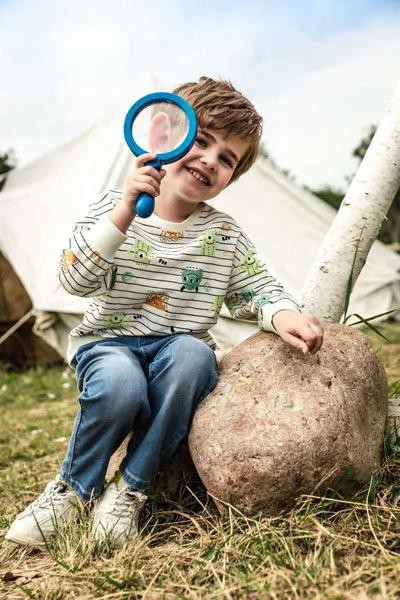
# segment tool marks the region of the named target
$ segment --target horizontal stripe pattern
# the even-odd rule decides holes
[[[86,336],[111,337],[121,335],[162,335],[182,331],[195,335],[215,349],[215,343],[208,331],[216,322],[224,301],[233,317],[244,319],[256,320],[262,305],[285,301],[293,304],[293,309],[301,310],[293,298],[271,274],[257,255],[256,250],[250,239],[233,218],[204,203],[199,206],[194,219],[182,231],[168,230],[168,222],[134,219],[125,237],[119,232],[123,241],[116,249],[112,260],[94,246],[93,239],[101,248],[103,240],[94,232],[101,226],[112,227],[107,215],[122,198],[121,192],[109,191],[90,205],[88,214],[76,224],[67,248],[63,250],[59,275],[60,283],[69,293],[91,298],[81,323],[70,333],[70,339],[81,337],[83,345]]]

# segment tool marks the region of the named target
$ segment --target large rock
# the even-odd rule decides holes
[[[323,347],[316,355],[305,356],[299,351],[289,348],[277,335],[263,332],[256,333],[225,356],[219,366],[219,381],[216,388],[201,404],[195,414],[189,438],[189,447],[194,464],[209,493],[219,499],[230,503],[246,513],[257,511],[273,514],[288,506],[302,493],[323,492],[328,488],[340,485],[343,492],[367,481],[379,462],[388,405],[388,390],[384,368],[373,352],[367,337],[346,325],[326,325]],[[217,501],[220,511],[224,510],[224,505]]]

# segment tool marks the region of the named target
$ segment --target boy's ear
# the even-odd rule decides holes
[[[169,116],[164,112],[158,112],[152,119],[150,124],[149,139],[149,150],[153,153],[162,153],[171,150],[169,143],[171,131],[171,122]]]

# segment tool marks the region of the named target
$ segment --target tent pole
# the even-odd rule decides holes
[[[6,340],[25,323],[30,317],[35,315],[37,310],[33,308],[27,313],[16,323],[4,334],[0,337],[0,345]]]

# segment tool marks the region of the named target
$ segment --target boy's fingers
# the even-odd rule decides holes
[[[307,328],[303,328],[295,332],[297,335],[287,333],[287,339],[290,344],[294,347],[299,349],[306,354],[310,353],[315,354],[321,348],[323,340],[323,335],[322,331],[318,328],[309,328],[307,325]]]
[[[147,184],[143,183],[137,190],[137,194],[139,194],[144,193],[144,192],[149,194],[155,198],[155,197],[159,196],[159,192],[152,186],[149,184]]]
[[[145,192],[149,194],[153,197],[155,197],[159,195],[159,193],[154,187],[149,184],[147,184],[143,183],[140,190],[138,191],[141,193]]]
[[[319,350],[322,344],[323,338],[323,329],[320,325],[309,320],[306,321],[302,322],[300,326],[293,328],[292,333],[296,335],[304,341],[308,349],[308,351],[314,354]]]
[[[145,165],[148,162],[155,159],[157,155],[150,153],[146,154],[143,154],[136,158],[136,165],[137,167],[141,167]]]
[[[312,331],[314,336],[315,336],[313,341],[313,339],[311,339],[311,344],[307,342],[309,347],[313,354],[314,354],[321,348],[323,340],[323,331],[319,325],[312,323],[308,323],[308,328]]]
[[[151,174],[149,174],[140,172],[135,175],[135,180],[137,181],[141,181],[149,183],[158,187],[159,187],[160,183],[158,179],[156,178]]]
[[[152,182],[151,178],[146,178],[144,179],[137,179],[133,182],[127,185],[126,189],[128,193],[133,194],[144,192],[150,193],[153,196],[159,196],[159,186],[157,182]]]
[[[150,175],[155,179],[160,182],[163,176],[162,171],[160,171],[150,166],[144,166],[140,168],[140,172],[141,174]]]
[[[290,346],[300,350],[304,353],[308,353],[309,349],[306,343],[299,338],[294,335],[287,333],[285,337],[285,341],[290,344]]]

